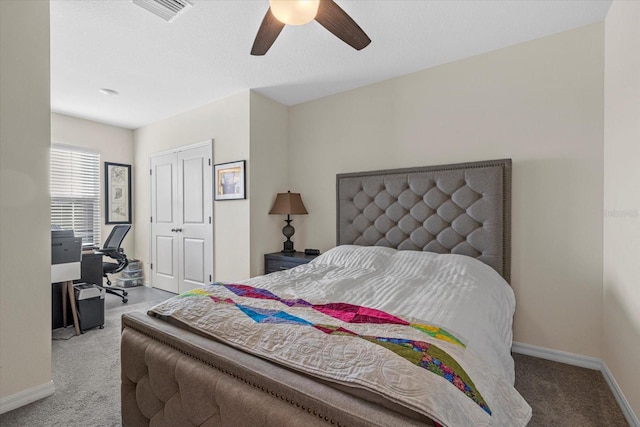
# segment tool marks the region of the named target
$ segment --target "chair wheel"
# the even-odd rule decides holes
[[[123,298],[122,301],[123,303],[127,303],[128,301],[128,299],[127,298]]]
[[[100,325],[99,328],[100,329],[104,329],[104,325]]]
[[[123,296],[127,296],[128,294],[128,292],[124,291],[123,292]]]

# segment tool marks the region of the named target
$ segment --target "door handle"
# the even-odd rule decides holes
[[[183,231],[182,228],[179,228],[175,230],[178,232],[182,232]]]
[[[169,231],[174,232],[182,232],[182,229],[180,228],[173,228]]]

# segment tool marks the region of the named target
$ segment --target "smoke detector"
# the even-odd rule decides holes
[[[186,0],[133,0],[133,3],[160,17],[166,21],[171,23],[192,6],[193,5]]]

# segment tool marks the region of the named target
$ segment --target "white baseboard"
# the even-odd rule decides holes
[[[610,370],[604,362],[602,362],[602,369],[601,371],[614,396],[620,407],[624,415],[631,427],[640,427],[640,421],[632,409],[618,385]]]
[[[597,358],[546,348],[518,342],[513,342],[512,347],[513,352],[526,355],[562,363],[594,370],[601,370],[603,361]]]
[[[633,427],[640,427],[640,422],[631,407],[618,385],[611,372],[603,360],[596,358],[563,351],[516,342],[512,342],[512,352],[526,355],[576,366],[599,371],[601,372],[628,423]]]
[[[2,414],[51,395],[55,392],[55,387],[53,381],[34,387],[0,399],[0,414]]]

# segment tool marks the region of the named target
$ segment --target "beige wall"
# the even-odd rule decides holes
[[[310,215],[296,224],[297,247],[316,247],[325,250],[335,245],[335,173],[451,163],[507,157],[513,159],[513,222],[512,283],[517,299],[514,333],[515,341],[596,357],[602,357],[602,229],[603,171],[603,24],[596,24],[336,95],[289,108],[290,179],[302,193]]]
[[[605,24],[605,74],[604,193],[604,359],[636,415],[640,416],[640,209],[640,2],[615,1],[609,10]]]
[[[136,245],[136,257],[140,259],[145,267],[145,277],[149,277],[148,270],[150,259],[150,238],[149,234],[150,200],[149,158],[151,154],[213,139],[213,162],[217,164],[238,160],[249,160],[246,167],[251,170],[249,139],[249,90],[138,129],[134,131],[134,157],[135,161],[134,182],[136,197],[134,201],[134,225],[133,229]],[[231,281],[249,277],[250,273],[250,209],[249,200],[214,202],[214,280]],[[251,196],[251,185],[247,185],[247,192]]]
[[[4,398],[23,392],[36,394],[43,391],[52,392],[51,379],[51,327],[49,175],[50,118],[49,57],[49,1],[10,1],[2,0],[0,4],[0,402],[5,402]]]
[[[55,113],[51,113],[51,142],[85,148],[100,153],[100,188],[102,193],[100,214],[101,220],[101,244],[106,239],[114,225],[105,225],[104,186],[104,162],[112,162],[132,165],[133,161],[133,131],[92,121]],[[124,249],[131,259],[135,251],[133,236],[127,236],[122,244]],[[136,198],[135,189],[131,189],[133,200]]]
[[[251,191],[250,195],[250,239],[251,243],[250,252],[250,272],[251,276],[264,274],[264,254],[282,250],[282,243],[285,239],[281,231],[282,227],[286,224],[282,215],[268,215],[277,193],[290,190],[288,176],[288,139],[287,135],[288,111],[285,106],[256,93],[252,92],[250,98],[250,150],[251,166],[248,171]]]
[[[263,273],[263,254],[279,250],[281,218],[267,215],[277,192],[287,191],[287,130],[288,110],[283,105],[250,91],[245,92],[229,97],[134,131],[135,175],[135,224],[136,256],[142,260],[146,268],[149,264],[149,173],[149,155],[186,145],[213,139],[214,164],[247,159],[247,200],[214,202],[214,280],[227,281],[238,280]]]

